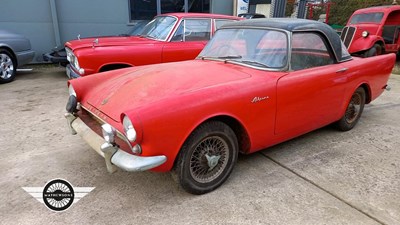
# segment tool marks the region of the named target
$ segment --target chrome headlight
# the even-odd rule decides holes
[[[74,57],[73,64],[76,69],[79,70],[80,68],[78,60],[75,55]]]
[[[362,33],[362,37],[366,38],[367,36],[368,38],[369,32],[367,31],[363,31]]]
[[[72,51],[68,48],[65,48],[67,55],[67,59],[71,64],[73,60],[73,55]]]
[[[133,142],[136,141],[137,135],[136,131],[135,130],[131,121],[128,116],[125,115],[123,119],[123,124],[124,130],[129,141]]]
[[[75,55],[71,49],[67,48],[65,48],[66,50],[67,55],[67,59],[70,63],[80,74],[84,74],[84,69],[80,68],[80,66],[78,60],[78,59]]]
[[[72,95],[76,97],[76,93],[71,83],[69,86],[69,95],[71,96]]]
[[[116,132],[115,128],[114,128],[109,124],[104,124],[100,127],[102,127],[102,131],[103,137],[107,143],[114,144],[115,144],[115,140]]]
[[[78,109],[78,104],[77,100],[76,93],[71,83],[69,86],[69,98],[66,107],[67,112],[71,113],[71,114],[75,113]]]

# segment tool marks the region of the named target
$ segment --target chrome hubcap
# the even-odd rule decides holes
[[[205,155],[206,157],[209,168],[208,171],[210,171],[215,168],[215,167],[218,163],[220,158],[222,157],[220,156],[209,156],[208,154]]]
[[[204,139],[198,143],[193,152],[190,159],[190,174],[194,180],[200,183],[207,183],[212,181],[222,174],[228,163],[229,155],[229,146],[227,142],[222,138],[218,136],[211,136]]]
[[[12,75],[14,70],[14,66],[12,61],[10,57],[8,55],[4,54],[0,54],[0,77],[3,79],[9,79]]]

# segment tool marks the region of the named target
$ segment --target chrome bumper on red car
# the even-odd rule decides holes
[[[163,155],[155,156],[139,156],[130,154],[119,148],[118,145],[114,145],[105,141],[105,140],[90,128],[79,118],[70,113],[66,113],[65,116],[68,122],[72,134],[78,134],[100,155],[105,158],[107,169],[111,174],[116,171],[117,167],[128,172],[143,171],[151,169],[161,165],[167,160],[167,157]]]

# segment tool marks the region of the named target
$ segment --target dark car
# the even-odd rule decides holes
[[[0,83],[7,83],[13,81],[15,77],[17,67],[31,62],[34,56],[34,51],[32,51],[30,41],[25,37],[21,35],[13,33],[9,31],[4,30],[0,30]]]
[[[266,18],[266,16],[262,14],[254,13],[244,13],[240,14],[237,16],[245,19],[251,19],[262,18]]]

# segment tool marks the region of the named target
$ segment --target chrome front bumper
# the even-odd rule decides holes
[[[117,170],[117,167],[123,170],[130,172],[143,171],[151,169],[161,165],[167,160],[167,157],[163,155],[157,156],[150,156],[146,157],[133,155],[126,152],[116,146],[106,142],[104,139],[92,130],[79,118],[70,113],[66,113],[65,116],[67,120],[72,134],[78,134],[100,155],[105,158],[107,169],[111,174]]]

